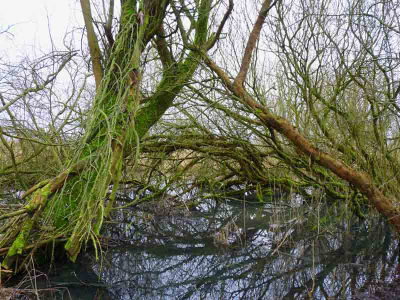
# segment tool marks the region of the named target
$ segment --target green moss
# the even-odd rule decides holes
[[[369,207],[369,203],[367,198],[360,193],[355,191],[350,201],[350,208],[354,215],[355,215],[361,220],[365,220],[365,215],[367,212]]]
[[[75,236],[71,236],[68,240],[64,248],[68,252],[70,260],[74,263],[79,253],[81,248],[81,244],[73,237]]]
[[[201,46],[206,42],[208,30],[208,19],[211,8],[211,1],[209,0],[202,0],[200,6],[199,11],[199,15],[197,24],[195,40],[195,44],[199,46]]]
[[[68,182],[68,186],[64,189],[62,195],[54,199],[54,203],[52,205],[48,205],[45,210],[45,215],[50,214],[53,222],[56,228],[61,228],[69,223],[69,216],[75,212],[84,187],[81,178],[77,177],[72,179]]]
[[[33,225],[33,220],[30,218],[25,221],[25,222],[21,230],[16,239],[15,239],[6,256],[2,263],[2,266],[8,270],[11,266],[17,254],[21,255],[26,245],[26,242],[28,238]]]
[[[28,219],[25,223],[18,236],[15,240],[12,246],[9,251],[9,255],[22,254],[23,248],[25,247],[26,241],[28,237],[33,225],[33,221],[32,219]]]
[[[27,204],[24,208],[28,210],[30,212],[34,212],[38,207],[43,202],[48,198],[51,193],[51,187],[49,183],[42,188],[35,192],[29,204]]]
[[[97,235],[99,235],[103,222],[104,218],[104,206],[102,205],[100,205],[98,210],[97,219],[97,220],[94,226],[94,233]]]
[[[50,193],[51,195],[51,188],[50,184],[47,184],[47,185],[42,188],[41,188],[40,192],[42,196],[46,198],[49,197]]]
[[[122,7],[121,16],[121,26],[125,26],[127,24],[131,23],[131,19],[136,15],[136,12],[137,0],[129,0],[125,1]]]

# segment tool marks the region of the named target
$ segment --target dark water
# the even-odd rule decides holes
[[[83,255],[76,264],[56,264],[48,277],[40,276],[33,282],[40,288],[52,288],[47,299],[349,299],[400,299],[400,269],[399,243],[389,226],[377,217],[372,216],[363,222],[352,216],[344,206],[307,205],[267,204],[260,206],[245,205],[239,201],[219,203],[209,200],[194,210],[178,213],[165,205],[156,207],[156,215],[146,212],[151,207],[144,207],[140,210],[127,209],[120,213],[118,224],[109,225],[106,233],[108,246],[102,249],[101,259],[96,262],[94,253]]]

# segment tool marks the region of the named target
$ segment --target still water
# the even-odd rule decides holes
[[[400,299],[400,268],[399,243],[390,227],[377,216],[370,216],[364,222],[352,216],[343,205],[319,205],[279,202],[253,206],[239,201],[216,201],[209,199],[194,208],[177,211],[164,204],[157,206],[122,210],[117,217],[119,222],[107,225],[104,241],[109,247],[104,246],[96,262],[94,250],[80,257],[77,263],[56,263],[47,277],[36,272],[22,287],[47,288],[47,294],[42,294],[43,299],[241,299]]]

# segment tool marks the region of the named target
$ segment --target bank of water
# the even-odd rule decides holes
[[[166,205],[129,208],[119,211],[114,224],[108,224],[104,236],[102,253],[98,253],[99,258],[96,262],[94,251],[90,251],[80,257],[76,263],[57,263],[53,265],[49,274],[45,276],[36,271],[27,278],[21,288],[47,289],[47,293],[41,293],[42,299],[226,299],[400,299],[400,268],[399,243],[390,227],[377,216],[371,215],[364,222],[353,216],[345,206],[336,204],[316,204],[282,200],[260,205],[253,205],[236,200],[217,201],[206,199],[196,207],[176,209]]]

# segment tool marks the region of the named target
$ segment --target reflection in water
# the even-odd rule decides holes
[[[132,221],[120,224],[116,236],[124,235],[130,245],[113,249],[105,256],[107,262],[95,267],[103,282],[114,286],[111,290],[117,299],[284,299],[303,298],[328,299],[360,297],[364,299],[385,288],[399,276],[398,243],[393,237],[387,225],[376,219],[361,223],[342,215],[338,218],[330,217],[333,213],[322,209],[310,211],[299,208],[294,212],[286,207],[240,207],[236,205],[216,204],[211,201],[189,216],[156,216],[135,226]]]
[[[298,208],[290,209],[286,206],[273,205],[257,206],[244,206],[233,203],[217,203],[211,200],[198,207],[196,211],[181,215],[163,209],[161,214],[147,214],[145,206],[140,210],[124,210],[119,217],[121,222],[108,227],[109,243],[118,240],[119,246],[109,248],[103,256],[103,261],[91,264],[90,270],[100,279],[101,285],[107,292],[109,299],[380,299],[388,296],[395,300],[400,291],[399,243],[387,224],[375,217],[363,222],[348,216],[336,207]],[[82,270],[78,277],[83,283],[86,270]],[[70,291],[74,292],[74,286],[69,286]],[[87,261],[87,256],[81,259]]]

